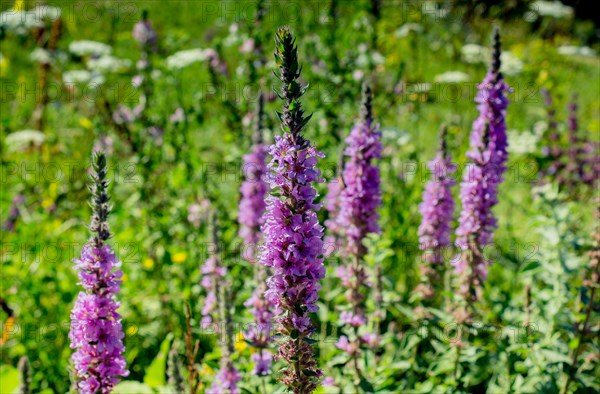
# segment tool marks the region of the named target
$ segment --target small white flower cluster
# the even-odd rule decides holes
[[[469,75],[463,72],[459,71],[447,71],[434,77],[434,81],[438,83],[455,83],[468,82],[470,79]]]
[[[197,62],[201,62],[207,60],[213,51],[212,49],[203,49],[197,48],[177,52],[170,56],[166,58],[166,64],[169,69],[176,70],[182,69],[188,66]]]
[[[463,61],[470,64],[485,63],[489,61],[490,53],[488,48],[475,44],[465,44],[461,49],[461,54]]]
[[[522,72],[523,68],[523,63],[520,59],[510,52],[505,51],[501,53],[501,64],[500,71],[504,74],[511,76],[517,75]]]
[[[564,45],[559,47],[558,48],[558,53],[565,56],[574,56],[591,57],[595,57],[595,53],[593,49],[589,47],[585,46],[580,47],[572,45]]]
[[[87,62],[87,66],[90,70],[95,71],[100,73],[117,72],[124,71],[128,69],[131,65],[131,61],[127,59],[122,59],[115,57],[111,55],[104,55],[97,58],[92,58]]]
[[[101,42],[88,40],[72,41],[69,46],[69,52],[76,55],[84,58],[86,66],[94,76],[97,74],[104,74],[112,72],[120,72],[125,71],[131,67],[131,61],[127,59],[121,59],[111,55],[112,51],[112,47]],[[102,84],[103,79],[97,77],[87,78],[83,77],[84,70],[77,70],[75,76],[76,79],[89,80],[93,80]]]
[[[85,70],[72,70],[70,71],[65,71],[63,74],[63,83],[66,85],[76,85],[97,86],[103,84],[105,80],[103,76],[96,72],[92,72]]]
[[[569,17],[573,15],[573,8],[565,5],[559,1],[546,1],[540,0],[532,3],[530,7],[532,12],[541,16],[547,16],[557,18],[557,19]]]
[[[88,56],[97,56],[110,55],[113,49],[108,45],[100,42],[89,40],[80,40],[78,41],[74,41],[69,44],[69,51],[73,54],[81,57]]]
[[[35,13],[31,11],[19,11],[9,10],[4,12],[0,13],[0,27],[10,32],[21,35],[24,35],[31,29],[44,26],[43,21],[37,17]]]
[[[358,45],[358,49],[359,53],[358,57],[356,59],[356,66],[360,68],[367,68],[370,64],[379,65],[385,63],[385,59],[383,55],[379,52],[374,50],[370,50],[367,44],[362,43]]]
[[[52,57],[49,51],[45,49],[37,47],[31,52],[30,56],[30,60],[34,62],[36,62],[40,64],[48,64],[52,63]]]
[[[9,32],[20,35],[26,35],[30,29],[43,27],[45,25],[45,21],[53,21],[61,16],[61,12],[60,8],[44,5],[39,5],[29,11],[17,10],[13,10],[11,9],[0,13],[0,27]]]
[[[538,149],[538,144],[540,140],[541,136],[535,133],[527,131],[522,132],[514,129],[507,132],[508,142],[508,149],[510,153],[519,154],[527,154],[536,152]]]
[[[406,23],[396,30],[395,35],[398,38],[403,38],[409,36],[412,32],[417,33],[415,34],[420,33],[424,30],[423,26],[417,23]]]
[[[435,20],[445,19],[450,13],[450,9],[440,6],[439,2],[433,1],[428,0],[423,2],[421,8],[422,14],[427,16]]]
[[[469,64],[486,63],[490,61],[491,52],[488,48],[475,44],[466,44],[461,49],[462,60]],[[517,57],[509,51],[503,51],[501,54],[501,66],[500,71],[507,75],[517,75],[523,71],[523,62]]]
[[[24,149],[32,145],[36,146],[40,146],[45,140],[45,135],[41,131],[37,130],[29,129],[17,131],[9,134],[5,137],[5,144],[7,145],[8,149],[14,151]]]

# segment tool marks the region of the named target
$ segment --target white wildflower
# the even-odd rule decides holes
[[[548,16],[556,18],[561,18],[570,17],[573,13],[573,8],[565,5],[559,1],[536,1],[530,5],[531,10],[541,16]]]
[[[89,56],[93,55],[98,56],[108,55],[112,52],[112,48],[108,45],[100,42],[88,40],[81,40],[79,41],[74,41],[69,44],[69,52],[70,52],[78,56]]]
[[[199,62],[205,61],[208,57],[209,53],[208,50],[205,50],[198,48],[195,49],[185,50],[177,52],[170,56],[166,60],[166,64],[168,68],[173,70],[182,69],[194,63]]]
[[[94,85],[101,85],[105,80],[103,76],[95,72],[91,72],[86,70],[73,70],[69,71],[65,71],[63,74],[63,83],[66,85],[85,85],[89,86]]]
[[[517,57],[509,51],[505,51],[501,53],[501,64],[500,71],[504,74],[511,76],[518,75],[522,71],[523,67],[523,62]]]
[[[541,120],[534,123],[533,128],[533,133],[539,138],[541,138],[545,133],[547,131],[549,126],[547,121],[543,120]]]
[[[459,71],[448,71],[434,77],[434,81],[440,83],[457,83],[466,82],[470,80],[469,75],[463,72]]]
[[[30,10],[41,20],[48,20],[53,21],[61,17],[62,12],[60,8],[43,4],[41,4]]]
[[[461,50],[462,59],[467,63],[473,64],[482,63],[489,63],[491,55],[490,49],[476,44],[468,44],[463,46]],[[501,56],[501,72],[507,75],[517,75],[523,70],[523,62],[517,57],[509,51],[502,51]]]
[[[405,23],[405,24],[401,26],[397,31],[396,29],[395,36],[398,38],[402,38],[408,36],[411,32],[418,33],[422,32],[423,30],[423,26],[419,24],[415,23]]]
[[[361,70],[355,70],[352,75],[354,80],[357,81],[359,81],[363,79],[364,77],[364,72]]]
[[[424,1],[421,9],[423,14],[428,16],[436,20],[443,19],[447,17],[450,11],[446,8],[440,6],[437,2],[433,1]]]
[[[118,72],[126,70],[131,66],[131,61],[127,59],[122,59],[109,55],[104,55],[98,58],[92,58],[87,62],[87,66],[90,70],[100,72],[98,73]]]
[[[508,142],[508,149],[510,153],[519,154],[525,154],[532,153],[537,151],[537,146],[540,139],[538,135],[527,131],[523,132],[516,130],[510,130],[507,132]]]
[[[411,93],[423,93],[431,91],[432,87],[431,83],[424,82],[426,83],[418,83],[411,85],[410,84],[409,91]]]
[[[26,35],[29,29],[43,27],[44,25],[43,21],[32,11],[24,11],[8,10],[0,13],[0,27],[10,32],[21,35]]]
[[[30,55],[30,60],[41,64],[48,64],[52,63],[52,58],[50,52],[42,48],[37,47],[33,50]]]
[[[45,135],[41,131],[37,130],[29,129],[17,131],[9,134],[5,137],[5,142],[8,148],[13,151],[18,150],[24,149],[32,145],[39,146],[45,141]]]
[[[575,56],[590,57],[594,57],[595,53],[593,49],[589,47],[585,46],[580,47],[572,45],[564,45],[559,47],[558,48],[558,53],[565,56]]]
[[[461,49],[461,53],[463,61],[470,64],[479,63],[484,63],[488,61],[490,57],[490,53],[488,48],[475,44],[465,44]]]

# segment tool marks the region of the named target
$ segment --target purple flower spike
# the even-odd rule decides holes
[[[241,376],[235,367],[230,366],[219,370],[211,387],[207,389],[206,394],[239,394],[240,392],[237,386],[237,382],[241,381]]]
[[[119,304],[115,299],[120,289],[122,272],[118,268],[121,264],[109,246],[105,242],[110,236],[107,220],[109,209],[109,198],[106,191],[108,186],[106,158],[102,152],[94,155],[91,192],[93,213],[90,228],[94,235],[87,245],[83,247],[81,258],[75,260],[80,284],[85,290],[79,293],[71,314],[71,324],[69,336],[71,348],[76,350],[72,357],[77,387],[80,393],[110,393],[115,385],[120,381],[119,376],[128,376],[124,354],[125,348],[122,341],[124,336],[121,324],[121,318],[117,311]]]
[[[203,278],[201,284],[207,291],[205,303],[202,313],[202,325],[210,325],[213,321],[218,322],[220,353],[220,368],[211,386],[205,393],[222,394],[220,393],[238,394],[237,382],[242,379],[231,358],[234,350],[232,320],[229,302],[230,296],[228,289],[230,285],[225,278],[227,269],[221,265],[219,242],[219,227],[217,221],[216,213],[212,212],[211,224],[212,236],[212,242],[215,248],[212,254],[201,268]]]
[[[266,244],[261,248],[260,263],[272,269],[272,275],[267,281],[268,289],[265,296],[275,307],[277,328],[283,338],[277,356],[289,363],[289,367],[282,371],[281,381],[295,393],[311,393],[317,386],[318,378],[323,374],[317,367],[313,348],[306,340],[315,331],[308,314],[318,311],[317,303],[321,280],[326,272],[323,265],[323,227],[319,224],[316,213],[320,206],[314,201],[318,194],[311,183],[322,181],[316,165],[319,158],[324,157],[301,135],[310,117],[305,117],[300,100],[306,89],[299,82],[300,71],[295,40],[288,27],[282,27],[277,31],[275,58],[279,68],[279,78],[283,85],[279,95],[284,102],[282,113],[278,113],[284,134],[276,137],[270,151],[272,158],[269,167],[272,172],[269,179],[271,186],[282,197],[268,196],[264,223],[262,227]]]
[[[419,238],[419,247],[423,252],[423,258],[424,264],[421,265],[421,274],[424,281],[414,290],[427,299],[431,299],[435,294],[434,285],[440,281],[443,276],[444,266],[443,249],[450,246],[450,236],[454,207],[454,202],[451,189],[456,183],[452,175],[456,172],[456,167],[453,163],[446,144],[446,128],[444,125],[440,137],[440,147],[436,156],[427,166],[432,173],[432,177],[425,187],[423,194],[423,200],[419,207],[422,219],[418,232]]]
[[[474,121],[469,150],[467,156],[471,162],[464,172],[460,194],[462,209],[456,233],[457,237],[456,244],[462,251],[461,256],[453,262],[456,271],[464,276],[460,293],[470,301],[478,300],[481,286],[487,277],[487,266],[491,263],[484,258],[482,249],[491,242],[497,222],[491,209],[497,204],[498,186],[503,180],[503,175],[506,169],[507,153],[507,143],[505,119],[508,102],[506,95],[509,89],[500,72],[500,39],[498,29],[494,34],[494,48],[491,68],[483,82],[479,86],[479,91],[476,99],[480,116]]]
[[[342,254],[347,261],[336,269],[336,274],[341,280],[343,286],[347,288],[345,295],[351,310],[345,310],[340,313],[340,321],[352,331],[352,335],[341,337],[336,347],[348,353],[351,358],[355,377],[355,384],[359,384],[364,377],[360,371],[358,357],[361,352],[361,347],[368,346],[365,337],[372,343],[376,343],[377,334],[360,334],[361,328],[365,328],[368,323],[365,302],[370,284],[362,259],[368,251],[362,243],[369,233],[379,233],[377,208],[381,205],[380,174],[375,161],[381,157],[382,148],[381,135],[372,117],[372,93],[369,86],[365,84],[361,109],[361,118],[346,140],[346,160],[343,172],[343,189],[340,194],[338,213],[336,224],[344,233],[347,246]]]
[[[347,242],[347,253],[362,258],[366,253],[366,249],[362,242],[368,233],[379,233],[378,218],[379,218],[378,209],[381,204],[380,177],[379,167],[373,162],[381,157],[382,148],[381,139],[381,133],[372,118],[372,111],[371,106],[372,94],[369,87],[365,86],[365,97],[362,109],[363,113],[361,121],[354,127],[346,140],[345,154],[347,158],[343,173],[344,188],[340,195],[340,203],[338,223],[345,231]]]
[[[268,151],[267,147],[263,144],[262,131],[262,125],[263,97],[261,93],[258,105],[256,127],[253,137],[254,142],[251,153],[244,156],[244,160],[243,171],[245,178],[240,190],[241,196],[239,207],[240,235],[246,243],[246,247],[255,250],[258,243],[261,239],[260,227],[263,223],[263,215],[266,207],[265,198],[268,191],[268,185],[265,178],[267,171],[266,159]],[[249,261],[254,262],[256,256],[243,256]]]
[[[244,172],[246,177],[241,189],[242,196],[239,207],[240,235],[244,240],[246,244],[244,255],[247,260],[254,263],[255,257],[254,252],[261,239],[260,227],[263,223],[263,216],[266,205],[265,198],[268,188],[265,178],[267,173],[266,159],[267,149],[263,144],[262,132],[263,128],[262,124],[264,103],[264,98],[261,93],[257,106],[255,129],[253,137],[253,152],[245,156]],[[259,263],[255,267],[255,274],[257,287],[250,298],[244,304],[253,313],[255,324],[246,333],[246,340],[259,350],[251,356],[255,365],[253,373],[259,375],[266,375],[270,373],[272,353],[266,348],[271,341],[272,323],[273,319],[272,304],[265,298],[267,270],[265,266]]]
[[[157,41],[157,34],[148,18],[148,14],[147,10],[142,10],[142,19],[135,24],[132,33],[132,35],[141,47],[145,49],[148,48],[156,49]]]

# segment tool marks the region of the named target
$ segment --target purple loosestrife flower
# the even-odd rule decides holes
[[[567,106],[568,112],[567,126],[569,146],[567,150],[568,163],[565,167],[565,172],[561,180],[571,189],[581,184],[588,184],[592,187],[597,178],[598,162],[593,141],[587,141],[579,136],[579,129],[577,96],[575,93]]]
[[[157,41],[157,35],[151,23],[148,19],[148,14],[147,10],[142,10],[142,19],[135,24],[132,33],[133,37],[144,50],[150,48],[154,50],[156,49]]]
[[[239,394],[239,390],[237,387],[237,382],[241,381],[241,376],[238,371],[238,370],[231,366],[229,366],[219,370],[211,387],[206,390],[206,394]]]
[[[263,215],[266,207],[265,198],[268,188],[265,178],[268,170],[266,165],[267,147],[263,144],[262,137],[262,121],[263,99],[261,94],[258,105],[256,126],[253,138],[253,142],[252,152],[244,156],[243,172],[246,177],[240,189],[241,195],[239,206],[240,235],[248,246],[255,247],[261,239],[260,227],[263,222]],[[255,260],[254,256],[245,256],[251,263]]]
[[[169,116],[169,121],[174,124],[181,123],[185,121],[185,117],[186,117],[185,113],[182,107],[177,107],[179,108],[176,108],[173,114]]]
[[[344,166],[344,156],[342,152],[340,156],[340,163],[338,167],[340,174],[337,179],[333,180],[327,184],[327,192],[325,204],[325,207],[329,214],[329,219],[324,223],[329,233],[325,238],[325,254],[328,256],[335,252],[343,255],[344,250],[343,249],[344,227],[338,223],[338,219],[340,212],[340,202],[341,194],[345,186],[343,180],[342,173]]]
[[[2,225],[3,230],[11,232],[14,231],[16,223],[20,215],[19,206],[25,204],[25,198],[22,194],[17,194],[13,199],[6,219]]]
[[[544,148],[545,154],[549,160],[548,168],[544,171],[544,175],[553,177],[562,172],[564,167],[561,160],[562,150],[559,145],[560,143],[560,135],[558,131],[558,123],[556,119],[556,111],[553,105],[553,100],[551,94],[547,89],[543,89],[542,93],[547,112],[548,120],[548,146]]]
[[[478,86],[479,90],[475,100],[478,104],[479,116],[474,122],[470,140],[472,149],[483,148],[489,150],[491,163],[497,176],[497,183],[501,183],[503,179],[503,175],[506,169],[506,162],[508,157],[507,146],[508,148],[505,119],[508,102],[507,94],[510,90],[509,86],[504,82],[503,76],[500,72],[500,66],[501,44],[499,30],[494,30],[492,60],[490,69],[482,83]],[[483,146],[483,135],[486,129],[486,125],[489,125],[489,139],[487,147]]]
[[[342,281],[343,286],[347,287],[346,296],[352,310],[341,312],[340,317],[341,322],[353,328],[352,337],[342,336],[336,347],[347,352],[352,357],[355,376],[355,384],[359,383],[362,377],[358,364],[358,357],[361,345],[368,345],[359,334],[359,329],[368,323],[365,311],[365,303],[367,288],[371,286],[363,264],[363,257],[368,251],[362,243],[369,233],[379,233],[378,218],[378,209],[381,204],[380,173],[375,161],[381,157],[382,148],[380,132],[372,117],[372,95],[370,87],[365,83],[361,108],[361,118],[346,140],[345,154],[347,158],[343,172],[343,181],[345,186],[340,195],[339,214],[337,218],[337,225],[344,229],[345,240],[348,244],[343,256],[349,257],[349,265],[337,267],[336,274]]]
[[[216,309],[218,301],[217,299],[218,285],[219,280],[226,275],[227,269],[221,266],[219,258],[215,255],[211,255],[200,268],[202,276],[201,285],[207,292],[203,308],[201,312],[203,317],[202,322],[205,323],[210,323],[213,321],[212,314]]]
[[[71,327],[69,335],[71,349],[78,349],[72,356],[79,393],[110,393],[115,385],[120,381],[119,376],[129,376],[123,355],[125,348],[122,341],[124,336],[122,331],[121,318],[117,311],[119,303],[114,299],[120,288],[122,272],[117,269],[121,264],[106,241],[110,236],[107,218],[110,208],[107,188],[109,184],[106,159],[104,153],[95,153],[93,163],[92,184],[90,188],[92,195],[91,205],[93,212],[90,228],[94,235],[87,245],[83,247],[81,258],[75,260],[80,282],[85,291],[79,293],[71,314]]]
[[[215,212],[213,212],[211,221],[212,233],[212,242],[215,248],[213,255],[208,259],[201,269],[203,275],[202,286],[206,288],[208,292],[206,303],[212,304],[208,309],[205,307],[202,312],[203,316],[203,325],[212,320],[218,314],[218,330],[220,338],[219,341],[221,355],[220,362],[220,369],[207,393],[221,394],[222,393],[235,394],[239,393],[237,383],[241,378],[231,359],[233,351],[233,334],[232,321],[229,307],[230,303],[229,295],[227,289],[231,286],[224,279],[226,272],[226,268],[221,266],[219,242],[219,228]],[[215,312],[215,306],[218,308]]]
[[[480,288],[487,276],[487,266],[491,263],[484,258],[482,249],[491,242],[497,222],[491,209],[497,204],[498,185],[503,181],[503,175],[506,169],[507,153],[507,143],[505,117],[508,101],[506,94],[509,90],[500,72],[500,38],[498,30],[495,30],[493,41],[493,55],[490,69],[484,80],[479,86],[479,90],[476,100],[478,104],[479,116],[474,122],[470,142],[470,150],[466,153],[471,162],[464,174],[460,194],[462,205],[456,242],[462,251],[461,256],[453,262],[456,271],[464,276],[461,288],[461,294],[470,301],[478,300]]]
[[[274,145],[269,149],[273,159],[268,166],[272,172],[269,179],[271,186],[282,197],[268,196],[264,223],[262,228],[266,241],[260,252],[260,263],[272,269],[272,275],[267,281],[266,299],[274,305],[277,316],[278,331],[283,338],[279,348],[278,357],[289,363],[289,367],[283,370],[281,380],[296,394],[311,393],[317,386],[318,378],[323,374],[317,367],[313,349],[308,338],[314,330],[309,314],[318,310],[316,303],[321,280],[325,274],[323,263],[323,227],[319,224],[316,212],[321,206],[313,202],[318,195],[311,183],[323,181],[316,166],[319,157],[324,157],[301,134],[310,118],[305,116],[300,100],[306,89],[298,81],[301,69],[298,63],[295,39],[287,26],[277,30],[275,59],[279,69],[278,77],[283,86],[278,95],[284,101],[283,112],[278,114],[282,122],[283,136],[276,136]]]
[[[450,236],[454,207],[454,202],[451,189],[456,183],[452,175],[456,171],[456,167],[451,161],[451,157],[448,151],[446,141],[447,127],[443,126],[440,137],[440,147],[435,158],[429,162],[428,167],[432,173],[432,177],[425,187],[423,194],[423,200],[419,207],[422,218],[418,231],[419,239],[419,247],[423,252],[423,258],[424,264],[421,265],[421,273],[424,281],[414,290],[426,299],[431,299],[435,294],[434,287],[443,277],[444,268],[443,249],[450,246]]]
[[[579,180],[583,178],[583,168],[581,142],[578,133],[579,124],[578,123],[576,95],[573,95],[572,100],[567,104],[568,116],[567,120],[568,140],[569,146],[565,153],[568,158],[563,177],[567,186],[572,188],[577,186]]]
[[[244,157],[244,171],[246,178],[241,188],[242,196],[239,207],[240,235],[253,252],[261,240],[260,227],[263,222],[263,215],[266,207],[265,198],[268,188],[265,178],[267,171],[266,161],[267,149],[263,144],[262,132],[263,128],[262,121],[263,117],[264,101],[263,95],[261,94],[257,105],[255,129],[253,136],[253,152]],[[273,318],[272,305],[265,297],[267,272],[265,266],[258,263],[255,267],[255,274],[257,286],[251,297],[243,304],[250,309],[254,317],[255,323],[246,333],[246,340],[259,350],[251,356],[254,366],[253,374],[266,375],[270,372],[273,355],[270,351],[266,349],[271,340],[272,322]],[[251,256],[245,256],[248,261],[255,262],[255,257],[253,253]]]
[[[368,252],[362,242],[368,233],[379,233],[380,229],[377,222],[379,217],[378,209],[381,204],[380,177],[378,166],[373,162],[381,157],[382,148],[381,139],[381,133],[372,118],[372,95],[369,87],[365,86],[365,96],[362,109],[362,119],[352,130],[346,141],[345,154],[347,158],[343,173],[343,179],[345,187],[340,196],[340,202],[338,224],[344,228],[347,240],[347,253],[361,258]]]
[[[496,220],[491,210],[497,202],[497,178],[496,169],[491,162],[491,152],[480,147],[478,151],[470,150],[469,155],[471,162],[466,169],[461,183],[460,198],[462,202],[462,209],[459,221],[460,224],[456,232],[457,236],[456,244],[460,247],[462,252],[460,256],[452,262],[456,272],[463,276],[460,292],[468,301],[476,301],[479,297],[480,289],[487,276],[487,266],[491,263],[483,258],[482,249],[491,242],[493,231],[496,227]],[[487,126],[483,140],[488,140],[489,128]]]

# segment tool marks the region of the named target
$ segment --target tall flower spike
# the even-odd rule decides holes
[[[253,153],[244,157],[246,179],[241,187],[242,198],[239,215],[241,225],[240,234],[253,250],[261,239],[260,226],[263,222],[263,216],[266,205],[264,201],[268,188],[265,178],[267,172],[266,161],[267,149],[263,144],[263,127],[262,123],[263,117],[264,99],[261,93],[257,107],[255,128],[253,136]],[[253,373],[259,375],[266,375],[271,371],[272,353],[266,348],[271,341],[272,321],[273,317],[272,306],[265,298],[267,272],[265,266],[261,264],[256,264],[255,271],[256,287],[251,297],[243,304],[250,309],[254,317],[255,323],[246,333],[246,340],[257,348],[257,352],[252,354],[252,359],[255,365]],[[249,261],[254,262],[254,255],[245,257],[251,257]]]
[[[157,40],[157,34],[148,18],[148,11],[143,9],[142,13],[141,20],[136,23],[133,28],[132,35],[134,38],[142,48],[143,50],[150,49],[156,50]]]
[[[456,270],[462,277],[460,291],[464,298],[470,302],[479,299],[481,287],[487,276],[487,266],[491,263],[484,258],[482,252],[483,248],[491,241],[493,231],[496,227],[496,220],[491,209],[497,202],[497,178],[488,147],[490,143],[490,128],[487,124],[482,136],[481,147],[476,151],[469,151],[469,157],[471,161],[465,170],[461,184],[460,196],[462,203],[462,209],[459,221],[456,244],[460,247],[462,252],[459,258],[452,262]]]
[[[18,392],[20,394],[31,394],[31,366],[27,357],[28,356],[22,356],[19,361],[18,365],[18,369],[20,378],[20,384]]]
[[[463,205],[459,221],[459,226],[456,231],[457,237],[456,244],[462,249],[461,257],[453,262],[457,272],[464,273],[469,266],[470,279],[463,283],[463,291],[470,300],[478,299],[478,289],[487,276],[487,263],[481,254],[482,249],[492,241],[494,231],[497,225],[492,209],[497,203],[498,186],[502,182],[508,156],[505,118],[508,101],[506,95],[509,90],[500,72],[500,35],[496,28],[493,38],[493,51],[490,69],[482,83],[478,86],[479,91],[475,100],[478,104],[479,116],[474,122],[470,140],[470,150],[466,153],[471,162],[464,174],[460,194]]]
[[[92,233],[91,241],[95,247],[101,247],[111,236],[107,219],[111,209],[110,202],[110,198],[107,192],[110,181],[108,178],[108,169],[106,160],[106,156],[102,153],[95,153],[92,165],[92,172],[90,175],[91,184],[88,186],[92,196],[90,205],[92,209],[91,223],[89,228]]]
[[[567,105],[568,114],[567,125],[569,146],[567,151],[568,161],[567,165],[565,167],[565,173],[563,179],[565,179],[568,186],[572,188],[576,186],[585,180],[586,160],[584,156],[584,142],[579,135],[579,131],[577,95],[573,94],[571,101]]]
[[[329,218],[324,223],[329,234],[325,238],[325,252],[328,256],[336,252],[340,256],[344,255],[343,239],[344,235],[344,227],[339,224],[338,220],[340,212],[340,202],[341,194],[345,186],[343,179],[343,171],[345,164],[345,159],[344,152],[341,150],[337,167],[338,174],[337,179],[332,179],[327,185],[327,192],[326,196],[325,207],[329,214]]]
[[[239,234],[245,242],[246,246],[244,254],[246,259],[251,262],[255,261],[256,257],[254,253],[261,238],[260,227],[263,222],[263,214],[266,208],[265,199],[268,190],[268,186],[265,179],[268,170],[266,164],[267,148],[263,143],[262,129],[263,105],[263,98],[261,94],[257,107],[256,118],[256,124],[253,136],[253,141],[252,152],[244,156],[243,172],[245,177],[240,189],[241,197],[239,205],[239,215],[240,229]]]
[[[548,121],[548,146],[544,148],[545,153],[549,160],[548,168],[544,171],[544,175],[555,177],[559,175],[564,168],[561,158],[562,150],[559,145],[560,143],[560,135],[558,131],[558,123],[556,119],[556,109],[554,108],[552,96],[547,89],[543,89],[542,92],[547,113]]]
[[[220,337],[219,341],[221,353],[220,368],[211,386],[206,392],[208,394],[238,394],[239,390],[236,383],[241,380],[241,376],[233,364],[231,357],[234,349],[232,334],[234,336],[230,311],[230,301],[228,295],[229,284],[225,282],[220,278],[225,276],[225,268],[221,267],[220,257],[219,242],[219,228],[215,212],[212,213],[212,242],[215,248],[215,252],[202,268],[202,274],[210,274],[211,282],[211,288],[215,298],[214,303],[218,306],[219,326],[218,324]],[[206,268],[210,268],[207,272]]]
[[[129,376],[123,355],[124,351],[121,317],[117,312],[119,305],[115,298],[120,290],[122,272],[118,268],[121,264],[106,241],[110,236],[106,220],[110,209],[107,191],[108,183],[106,158],[103,153],[95,153],[93,160],[90,190],[92,194],[91,206],[93,210],[90,228],[93,233],[91,240],[83,248],[80,259],[75,259],[80,285],[86,290],[79,293],[71,314],[71,326],[69,336],[71,349],[77,349],[72,358],[78,391],[83,394],[92,393],[109,393],[120,380],[118,376]]]
[[[340,225],[344,227],[347,239],[347,253],[361,258],[366,254],[366,249],[362,243],[367,234],[379,232],[378,220],[379,216],[377,210],[381,203],[380,178],[379,167],[373,162],[381,157],[382,148],[381,141],[381,133],[378,129],[378,125],[374,124],[372,114],[372,94],[369,85],[364,85],[363,104],[361,110],[361,120],[352,130],[346,141],[345,154],[347,158],[343,173],[343,179],[345,187],[340,196],[340,214],[338,220]]]
[[[381,141],[381,133],[374,122],[372,112],[372,91],[366,83],[363,87],[363,95],[360,120],[353,128],[346,140],[345,154],[347,158],[343,172],[345,188],[341,191],[339,213],[337,224],[344,229],[347,248],[345,255],[349,260],[338,268],[336,274],[342,281],[343,286],[348,289],[345,294],[351,309],[340,313],[341,321],[353,329],[353,335],[349,338],[343,335],[336,346],[347,352],[352,358],[356,385],[362,377],[358,364],[359,349],[363,345],[373,347],[378,344],[379,338],[370,332],[360,336],[359,329],[367,324],[367,316],[364,309],[367,290],[370,285],[363,261],[368,249],[362,244],[368,233],[379,233],[378,209],[381,204],[380,177],[379,168],[374,162],[381,157],[382,146]]]
[[[305,117],[300,100],[306,89],[298,80],[300,74],[295,39],[287,26],[277,30],[275,59],[280,71],[276,75],[282,83],[282,89],[277,94],[283,101],[283,111],[278,115],[282,123],[283,136],[275,136],[275,143],[269,148],[272,159],[269,166],[272,173],[269,179],[271,186],[282,197],[267,196],[267,207],[262,228],[266,244],[261,248],[260,263],[272,269],[272,275],[267,281],[268,287],[265,296],[275,306],[277,329],[282,338],[277,357],[284,359],[289,365],[282,373],[281,379],[294,393],[301,394],[311,393],[316,387],[322,372],[318,369],[313,349],[308,338],[314,331],[309,314],[318,311],[316,303],[321,280],[326,272],[323,265],[323,227],[319,224],[316,212],[321,207],[313,201],[318,195],[311,183],[323,181],[316,166],[319,157],[324,157],[301,134],[311,116]]]
[[[428,165],[432,175],[424,190],[422,203],[418,206],[422,219],[418,230],[419,240],[419,248],[423,251],[421,268],[422,282],[416,289],[426,300],[435,297],[435,287],[443,277],[444,267],[443,249],[450,246],[450,235],[454,209],[454,202],[451,189],[455,184],[454,175],[456,168],[447,149],[447,127],[443,126],[440,133],[440,146],[436,156]]]

